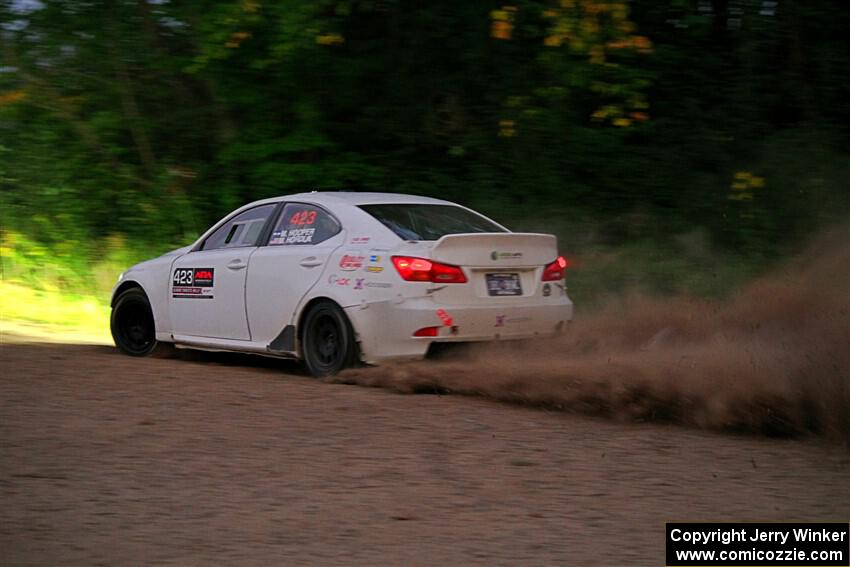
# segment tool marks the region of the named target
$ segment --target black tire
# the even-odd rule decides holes
[[[303,359],[308,371],[315,377],[321,377],[333,375],[354,363],[357,350],[353,329],[348,319],[342,310],[334,303],[327,301],[323,301],[313,306],[307,314],[304,323],[302,338],[302,349]]]
[[[149,300],[143,290],[139,288],[130,288],[120,294],[113,305],[110,324],[112,336],[116,345],[120,351],[127,355],[140,357],[145,356],[166,356],[172,352],[172,345],[158,342],[155,337],[155,324]]]

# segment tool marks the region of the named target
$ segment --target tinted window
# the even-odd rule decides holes
[[[269,245],[273,246],[280,245],[290,245],[317,244],[337,234],[340,230],[340,225],[331,215],[318,206],[298,203],[290,203],[285,206],[277,223],[272,233]]]
[[[210,250],[224,248],[230,248],[250,246],[256,246],[264,225],[275,208],[275,203],[252,208],[239,214],[225,223],[208,237],[201,248],[203,250]]]
[[[374,217],[401,238],[405,240],[427,241],[436,240],[448,234],[491,232],[506,232],[506,230],[480,215],[457,206],[449,205],[409,204],[383,204],[379,205],[364,205],[359,207]]]

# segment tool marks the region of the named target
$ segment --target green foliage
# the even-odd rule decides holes
[[[24,283],[34,288],[51,291],[62,291],[95,298],[99,301],[106,302],[119,274],[128,266],[166,251],[167,248],[152,249],[135,243],[129,243],[123,235],[113,235],[98,241],[69,239],[53,242],[47,244],[35,241],[20,233],[5,231],[0,242],[0,266],[3,280]]]
[[[705,232],[684,233],[662,243],[647,239],[635,241],[618,247],[595,247],[584,251],[569,271],[568,280],[571,295],[578,306],[585,311],[604,304],[607,300],[629,293],[641,293],[651,295],[684,295],[706,297],[724,297],[756,274],[765,266],[734,252],[713,250],[708,244]]]
[[[850,12],[826,0],[765,6],[743,0],[684,1],[614,0],[524,0],[513,2],[314,1],[204,0],[193,2],[102,1],[23,2],[0,0],[0,220],[8,241],[5,274],[43,285],[53,281],[104,289],[104,256],[112,266],[184,244],[232,208],[253,199],[313,189],[379,190],[439,196],[479,208],[511,226],[560,231],[567,251],[615,258],[574,286],[643,286],[659,291],[719,292],[794,248],[807,234],[849,211],[850,45],[844,39]],[[699,262],[676,247],[681,234],[697,234],[711,253],[727,260],[719,273],[691,282]],[[39,250],[48,250],[55,274],[38,265]],[[575,234],[578,226],[596,240]]]
[[[49,341],[100,343],[107,344],[111,342],[109,334],[109,318],[110,312],[108,303],[99,301],[91,296],[33,288],[6,282],[0,280],[0,333],[10,333],[28,336],[36,336]]]

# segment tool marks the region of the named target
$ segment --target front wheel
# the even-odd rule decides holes
[[[132,356],[140,356],[165,355],[171,345],[160,343],[156,340],[154,319],[149,301],[145,293],[139,288],[131,288],[122,292],[115,301],[111,315],[111,332],[115,343],[119,350],[125,354]]]
[[[337,373],[354,362],[356,347],[353,330],[345,314],[336,304],[326,301],[317,304],[311,308],[305,319],[302,340],[303,359],[308,370],[315,377],[329,376]]]

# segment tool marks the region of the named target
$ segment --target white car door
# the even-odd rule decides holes
[[[200,249],[190,252],[176,260],[172,266],[169,304],[174,336],[200,337],[249,341],[251,337],[248,328],[245,305],[245,285],[249,258],[255,250],[265,224],[275,210],[276,204],[269,204],[252,208],[237,215],[225,223],[205,240]]]
[[[252,340],[267,345],[273,341],[292,320],[295,311],[302,298],[316,283],[322,274],[330,256],[345,241],[339,222],[327,211],[316,205],[300,203],[288,203],[284,207],[272,232],[267,246],[260,247],[251,255],[246,284],[247,311]]]

